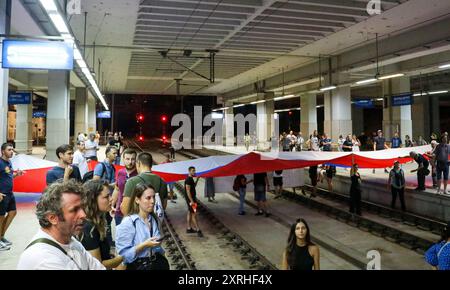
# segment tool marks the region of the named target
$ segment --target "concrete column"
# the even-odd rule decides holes
[[[259,94],[258,93],[257,100],[264,100],[271,99],[263,103],[257,104],[257,149],[261,151],[268,150],[271,146],[270,140],[277,135],[278,128],[275,128],[274,115],[274,102],[273,100],[274,96],[274,92],[267,93]]]
[[[69,133],[70,129],[70,96],[69,85],[70,73],[66,71],[49,71],[48,76],[48,95],[47,118],[46,152],[47,150],[46,159],[52,161],[57,161],[56,153],[56,148],[63,144],[68,144],[70,137]]]
[[[412,136],[411,105],[404,106],[400,106],[392,107],[391,102],[391,96],[395,94],[410,92],[410,81],[409,77],[400,77],[392,79],[383,81],[382,87],[384,96],[388,96],[387,100],[388,104],[387,108],[383,108],[383,129],[384,135],[388,141],[390,140],[395,132],[398,131],[403,141],[406,135]]]
[[[75,132],[74,130],[75,140],[76,140],[78,136],[78,132],[87,133],[88,131],[88,100],[87,89],[85,88],[76,88],[75,97]]]
[[[231,102],[226,102],[224,106],[230,108],[226,110],[224,110],[224,121],[223,125],[224,127],[223,136],[225,136],[225,146],[234,146],[234,114],[233,103]]]
[[[431,134],[430,129],[431,118],[430,113],[430,96],[418,96],[414,98],[414,102],[411,108],[411,113],[414,117],[412,120],[412,130],[413,137],[416,141],[419,135],[423,137],[428,142]]]
[[[436,133],[437,133],[441,132],[440,121],[440,103],[439,105],[440,97],[437,95],[431,96],[429,96],[430,100],[431,111],[432,113],[430,117],[431,128],[431,132]]]
[[[343,135],[350,134],[354,131],[352,129],[351,90],[350,86],[344,86],[324,94],[324,118],[324,133],[327,133],[334,143],[338,140],[339,135]]]
[[[8,92],[9,74],[9,70],[0,68],[0,145],[7,141],[7,129],[8,124],[7,120],[8,112]],[[10,34],[11,6],[11,0],[2,0],[0,3],[0,34]],[[0,38],[0,49],[1,45],[3,38]],[[0,53],[1,55],[1,48]]]
[[[306,138],[315,131],[313,130],[317,130],[317,101],[316,94],[305,94],[300,97],[301,109],[300,115],[301,115],[300,129],[305,139]]]
[[[97,122],[96,111],[96,101],[94,97],[90,96],[88,98],[88,126],[87,133],[95,133],[96,131]]]
[[[363,133],[364,129],[364,109],[362,108],[357,108],[356,106],[352,106],[352,121],[353,133],[357,136],[359,136],[362,131]],[[346,135],[342,134],[344,138],[346,137],[344,136]]]
[[[25,154],[32,154],[33,138],[32,134],[33,130],[33,124],[32,119],[33,107],[31,103],[27,105],[16,105],[17,110],[16,117],[16,138],[15,143],[17,152]]]

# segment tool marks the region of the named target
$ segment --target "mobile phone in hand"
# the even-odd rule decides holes
[[[161,242],[165,240],[168,236],[166,235],[167,236],[163,236],[156,240],[156,242],[160,243]]]

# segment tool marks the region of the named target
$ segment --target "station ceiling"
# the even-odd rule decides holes
[[[366,9],[369,0],[139,0],[81,0],[83,12],[87,12],[87,33],[84,35],[85,13],[69,16],[69,22],[76,37],[82,45],[86,37],[86,55],[89,64],[99,72],[100,85],[106,93],[176,94],[175,78],[183,79],[181,93],[223,94],[265,78],[317,61],[319,55],[335,55],[366,44],[374,38],[375,32],[383,36],[400,33],[420,24],[450,13],[450,0],[382,0],[382,15],[369,15]],[[209,77],[210,70],[207,49],[218,50],[215,65],[216,82],[212,84],[198,75]],[[160,51],[167,51],[170,58],[163,58]],[[190,57],[182,56],[186,50],[192,51]],[[39,14],[32,8],[30,14]],[[39,27],[45,26],[44,22],[40,21]],[[20,1],[29,3],[37,0]],[[176,64],[173,59],[183,65]],[[190,72],[188,68],[197,73]]]

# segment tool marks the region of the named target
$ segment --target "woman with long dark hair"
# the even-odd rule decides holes
[[[440,241],[432,246],[425,254],[425,259],[427,263],[431,265],[434,270],[450,270],[450,220],[445,227],[442,232]]]
[[[155,190],[151,185],[147,185],[143,183],[139,183],[136,187],[131,198],[128,210],[128,214],[117,228],[116,235],[116,245],[118,253],[124,257],[124,264],[127,265],[127,270],[169,270],[169,264],[165,257],[165,253],[161,245],[162,238],[159,226],[159,220],[154,212],[155,200]]]
[[[111,199],[109,193],[109,185],[107,182],[99,180],[91,180],[83,185],[86,194],[84,198],[84,210],[86,214],[86,220],[83,226],[83,231],[78,238],[86,250],[90,252],[91,255],[97,259],[108,269],[117,268],[124,259],[120,256],[113,257],[110,253],[110,245],[107,239],[107,224],[105,216],[111,211]]]
[[[288,239],[288,244],[283,254],[282,267],[283,270],[320,270],[320,252],[318,246],[311,242],[309,226],[305,220],[300,218],[292,225],[290,231]]]

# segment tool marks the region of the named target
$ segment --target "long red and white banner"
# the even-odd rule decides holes
[[[360,168],[382,168],[391,167],[396,160],[404,163],[412,161],[408,154],[412,151],[422,154],[431,151],[431,145],[417,147],[393,149],[379,151],[361,152],[315,152],[311,151],[295,152],[280,152],[262,153],[252,152],[247,154],[214,156],[192,160],[163,164],[153,167],[153,171],[167,182],[171,182],[185,179],[188,173],[188,167],[195,166],[198,176],[207,177],[217,177],[234,176],[240,174],[249,174],[307,167],[322,164],[331,164],[340,167],[349,167],[356,162]],[[17,155],[12,160],[14,170],[24,170],[26,174],[14,180],[14,192],[42,192],[46,186],[46,172],[58,164],[26,155]],[[89,163],[90,171],[96,163]]]

